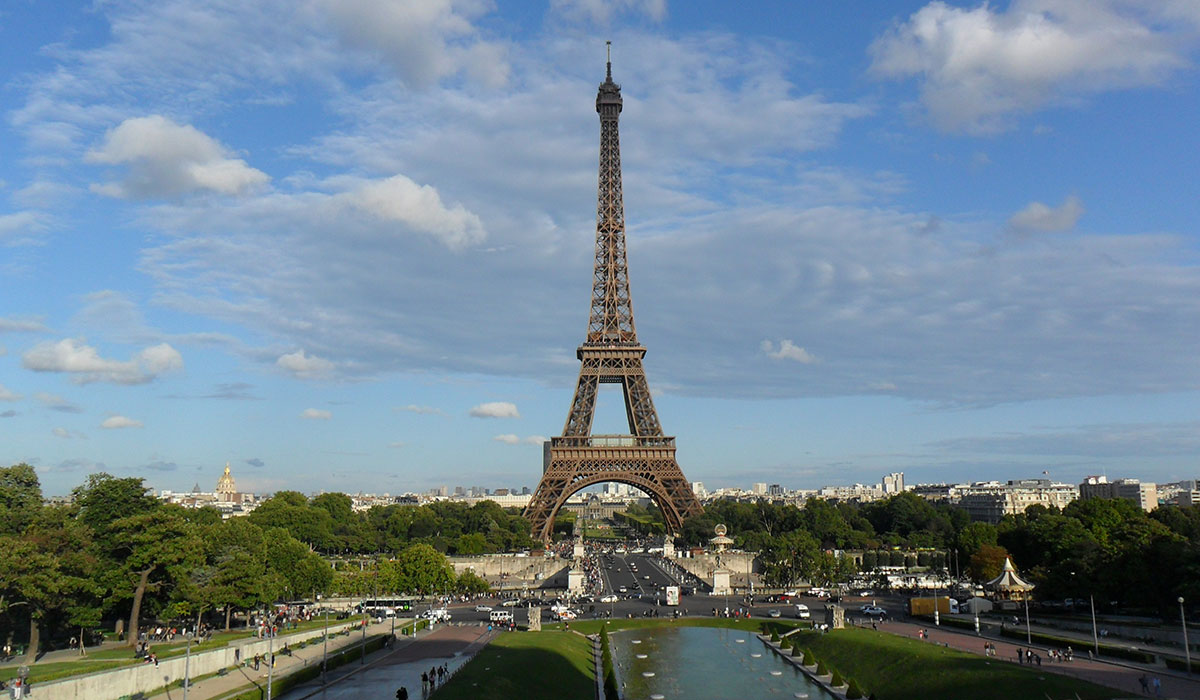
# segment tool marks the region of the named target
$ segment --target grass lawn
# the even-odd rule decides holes
[[[515,697],[524,700],[560,700],[564,698],[591,698],[595,696],[595,679],[591,641],[579,635],[560,631],[518,632],[500,634],[444,686],[436,692],[437,700],[508,700]]]
[[[1128,696],[1119,691],[1052,673],[1030,670],[1005,662],[871,630],[849,628],[826,633],[798,632],[803,648],[807,648],[831,670],[837,670],[844,678],[853,678],[866,694],[874,693],[879,700],[902,700],[912,698],[924,700],[957,700],[964,697],[979,700],[1025,698],[1056,700],[1103,700]]]
[[[125,666],[137,665],[142,662],[128,658],[124,660],[82,660],[46,663],[31,665],[29,677],[30,682],[35,684],[43,682],[65,678],[70,676],[108,670]],[[12,666],[0,669],[0,680],[8,681],[18,675],[19,666]]]

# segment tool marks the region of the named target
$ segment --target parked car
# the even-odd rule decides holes
[[[599,602],[604,603],[612,603],[618,601],[618,596],[614,594],[610,594],[604,596],[599,599]]]
[[[492,612],[493,610],[492,606],[481,604],[474,606],[474,610],[477,612]]]
[[[874,605],[863,605],[860,610],[864,614],[873,617],[879,617],[886,616],[887,612],[884,608]]]
[[[801,604],[796,604],[796,617],[799,619],[809,619],[811,615],[810,611],[807,605]]]
[[[874,596],[875,592],[869,589],[865,589],[860,591],[859,595],[863,597],[867,597]]]
[[[772,609],[768,612],[768,616],[772,618],[778,618],[782,615],[778,609]]]
[[[502,602],[501,605],[503,607],[515,607],[519,605],[519,601],[515,599],[510,599]]]

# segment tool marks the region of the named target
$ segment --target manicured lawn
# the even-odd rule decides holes
[[[827,633],[797,632],[803,648],[807,648],[832,671],[837,670],[844,678],[853,678],[868,696],[872,691],[879,700],[906,700],[910,698],[925,700],[957,700],[965,697],[974,700],[1011,700],[1015,698],[1032,698],[1054,700],[1104,700],[1128,696],[1118,691],[1053,673],[1030,670],[1005,662],[871,630],[848,628]]]
[[[125,666],[137,665],[142,662],[129,659],[123,660],[96,660],[92,661],[84,660],[35,664],[30,667],[29,681],[34,684],[64,678],[75,675],[97,672]],[[18,665],[0,669],[0,680],[8,680],[16,677],[18,672]]]
[[[437,700],[560,700],[564,698],[591,698],[595,696],[595,679],[591,641],[577,634],[560,631],[503,633],[497,637],[443,687],[436,692]]]

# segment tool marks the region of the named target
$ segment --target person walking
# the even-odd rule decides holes
[[[402,686],[397,690],[396,695],[397,700],[408,700],[408,692],[406,687]]]
[[[1139,678],[1139,682],[1142,691],[1144,695],[1149,695],[1149,678],[1143,673]]]

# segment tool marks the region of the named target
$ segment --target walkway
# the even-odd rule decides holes
[[[1088,660],[1086,649],[1075,649],[1075,660],[1071,662],[1050,662],[1044,646],[1035,645],[1031,648],[1042,655],[1042,664],[1037,670],[1070,676],[1127,692],[1134,696],[1143,695],[1138,679],[1143,675],[1160,678],[1162,686],[1162,698],[1200,699],[1200,678],[1189,678],[1163,673],[1161,669]],[[1017,663],[1017,648],[1027,648],[1026,644],[1016,643],[1006,638],[976,636],[972,633],[956,631],[949,628],[890,621],[879,626],[879,631],[917,639],[919,630],[926,630],[930,643],[942,644],[960,650],[982,655],[984,640],[991,641],[997,649],[997,657],[1004,662]]]
[[[334,700],[368,698],[394,698],[399,687],[406,687],[413,699],[429,696],[422,693],[421,673],[445,664],[451,676],[498,633],[488,631],[487,626],[447,626],[436,630],[406,644],[402,643],[389,652],[382,652],[372,661],[370,656],[364,670],[353,664],[340,678],[334,671],[329,683],[323,686],[317,681],[302,685],[281,696],[280,700]]]

